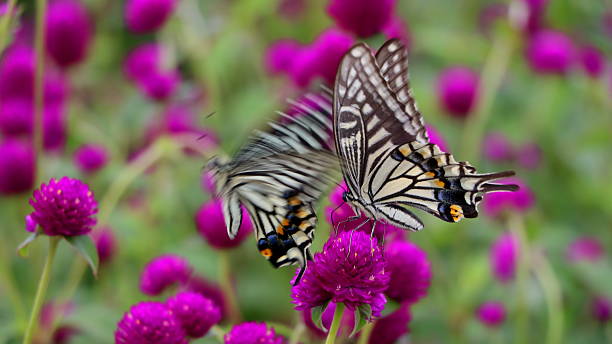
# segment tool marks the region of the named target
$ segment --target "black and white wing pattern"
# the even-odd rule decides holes
[[[495,179],[512,175],[511,171],[479,175],[467,162],[458,162],[449,154],[442,151],[428,139],[421,115],[416,106],[409,87],[406,49],[398,39],[386,42],[374,57],[366,44],[356,44],[342,59],[337,75],[334,91],[334,134],[337,153],[348,189],[345,198],[371,218],[378,220],[382,219],[396,226],[414,230],[423,229],[423,223],[407,208],[410,206],[421,209],[449,222],[456,222],[465,217],[477,217],[477,205],[482,199],[482,194],[494,191],[514,191],[518,186],[490,183]]]
[[[276,267],[297,264],[302,267],[300,277],[305,270],[307,262],[311,257],[309,249],[313,239],[316,219],[313,206],[329,183],[328,173],[337,163],[332,146],[332,121],[331,98],[328,93],[304,96],[301,101],[291,103],[300,112],[291,116],[281,113],[286,123],[278,122],[270,123],[271,130],[267,132],[258,132],[229,162],[211,161],[208,167],[213,172],[219,196],[223,203],[223,210],[229,237],[234,238],[238,232],[242,219],[241,205],[245,207],[255,227],[258,251]]]

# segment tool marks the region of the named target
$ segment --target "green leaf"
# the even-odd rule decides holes
[[[77,251],[87,262],[91,269],[94,276],[97,277],[97,275],[99,260],[97,250],[93,241],[89,235],[82,235],[78,236],[64,237]]]
[[[311,309],[311,318],[316,327],[326,332],[329,330],[325,328],[322,323],[322,315],[329,303],[329,301],[328,301],[323,304],[319,306],[315,307]]]
[[[349,337],[352,337],[364,327],[367,323],[367,322],[371,320],[372,310],[370,304],[361,304],[355,311],[355,325]]]
[[[31,233],[22,243],[21,242],[17,248],[17,253],[22,257],[27,257],[29,252],[28,248],[31,243],[38,237],[40,233],[38,231],[33,233]]]

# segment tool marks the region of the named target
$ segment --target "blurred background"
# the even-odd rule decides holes
[[[27,259],[15,255],[16,246],[27,237],[24,217],[32,211],[28,203],[32,190],[52,178],[72,176],[89,184],[99,203],[98,225],[92,233],[102,259],[99,277],[94,280],[81,258],[63,242],[60,247],[47,298],[52,320],[41,321],[41,343],[110,343],[121,315],[134,303],[147,299],[162,300],[169,295],[145,296],[139,289],[140,272],[151,259],[170,252],[186,258],[194,269],[196,289],[224,300],[227,325],[237,318],[266,321],[284,335],[303,322],[301,314],[293,309],[290,294],[293,268],[273,269],[259,254],[248,231],[234,242],[228,240],[210,179],[202,172],[206,161],[214,155],[232,155],[255,129],[264,129],[277,110],[292,112],[287,102],[332,81],[340,58],[351,45],[364,40],[375,50],[388,38],[400,38],[409,48],[412,91],[434,141],[483,172],[515,169],[521,192],[486,197],[479,217],[451,225],[417,211],[427,228],[407,238],[425,252],[432,278],[425,281],[426,296],[410,305],[409,333],[399,340],[412,343],[612,343],[612,260],[612,63],[612,3],[601,1],[519,0],[512,1],[320,0],[124,0],[50,0],[43,14],[45,41],[37,41],[44,54],[36,55],[36,5],[45,1],[3,1],[0,5],[0,230],[0,343],[18,343],[27,320],[46,251],[43,241],[35,242]],[[329,236],[330,224],[324,214],[340,202],[325,195],[318,208],[319,224],[313,249],[318,252]],[[40,106],[43,128],[40,149],[33,138],[36,103],[34,88],[36,66],[44,66]],[[193,342],[216,343],[218,338],[209,336]],[[300,342],[316,341],[316,335],[304,335]]]

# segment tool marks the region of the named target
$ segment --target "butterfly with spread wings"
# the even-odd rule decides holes
[[[409,210],[409,206],[423,210],[445,221],[456,222],[465,217],[469,218],[478,217],[477,206],[485,193],[497,191],[514,191],[519,188],[515,185],[503,185],[490,182],[496,179],[513,175],[512,171],[480,174],[466,162],[457,162],[451,154],[444,152],[436,145],[429,142],[423,120],[412,96],[407,73],[407,51],[399,40],[389,40],[373,55],[369,47],[363,43],[353,46],[342,59],[335,81],[333,111],[335,143],[342,170],[348,189],[343,198],[353,206],[356,215],[360,209],[371,219],[382,220],[399,227],[414,230],[423,229],[423,223]]]
[[[275,122],[270,123],[272,130],[268,132],[259,132],[229,161],[224,162],[219,159],[212,159],[207,168],[213,172],[218,194],[223,202],[223,210],[229,237],[234,238],[238,232],[242,219],[241,205],[245,207],[255,227],[258,251],[276,267],[297,264],[301,266],[301,270],[294,283],[297,284],[307,265],[307,261],[311,259],[309,248],[313,240],[316,221],[313,205],[320,197],[329,180],[327,174],[338,162],[333,152],[331,95],[328,90],[320,94],[308,94],[301,101],[291,103],[299,113],[290,116],[280,112],[285,123]]]

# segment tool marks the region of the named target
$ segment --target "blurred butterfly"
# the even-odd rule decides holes
[[[384,220],[393,225],[412,230],[421,230],[424,224],[409,210],[409,206],[421,209],[445,221],[456,222],[465,217],[470,218],[478,217],[477,206],[482,199],[482,194],[495,191],[516,191],[518,186],[491,183],[492,180],[513,175],[512,171],[482,174],[466,162],[457,162],[451,154],[444,152],[436,145],[429,141],[423,121],[412,96],[407,73],[407,51],[399,40],[388,40],[374,55],[366,44],[358,44],[352,47],[342,60],[336,77],[333,108],[334,129],[337,154],[341,162],[341,169],[348,188],[343,197],[354,208],[356,215],[360,209],[371,219]]]
[[[327,176],[331,168],[338,163],[333,152],[331,94],[329,90],[321,94],[308,94],[299,101],[292,104],[297,113],[292,115],[281,113],[282,121],[270,123],[271,132],[256,132],[255,137],[245,144],[231,160],[212,159],[207,166],[213,173],[218,193],[222,200],[224,214],[229,237],[234,238],[238,232],[242,219],[241,204],[245,207],[255,227],[258,250],[275,267],[298,264],[302,267],[295,283],[296,285],[306,268],[307,261],[311,259],[309,249],[313,239],[317,219],[313,210],[313,205],[321,196],[329,181]]]

